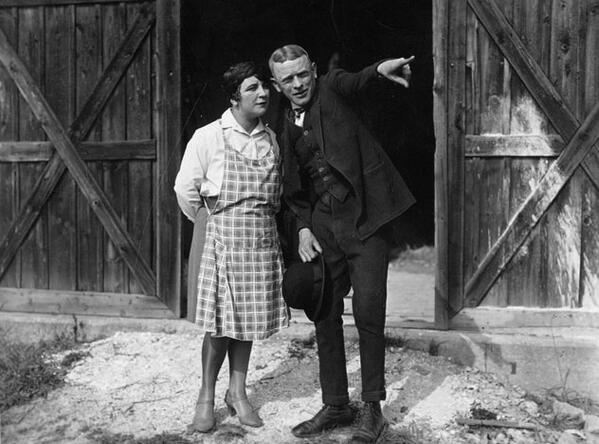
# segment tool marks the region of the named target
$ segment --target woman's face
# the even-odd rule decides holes
[[[269,96],[270,92],[268,86],[263,82],[254,76],[244,79],[239,88],[239,100],[237,100],[235,104],[239,112],[247,118],[254,118],[261,117],[267,110],[269,102]]]

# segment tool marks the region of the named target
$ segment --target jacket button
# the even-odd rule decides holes
[[[304,130],[303,134],[304,136],[308,136],[309,135],[309,131],[308,130]]]

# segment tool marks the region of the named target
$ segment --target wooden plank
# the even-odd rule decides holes
[[[532,135],[505,135],[491,136],[467,135],[465,138],[465,153],[466,157],[556,157],[563,151],[564,144],[560,136],[550,136]]]
[[[582,180],[582,201],[581,216],[582,220],[581,247],[581,259],[580,290],[577,306],[587,309],[599,309],[599,196],[597,187],[587,178]],[[597,165],[599,165],[599,160],[595,150],[588,156],[594,158]]]
[[[450,320],[450,328],[455,330],[494,331],[504,328],[514,330],[523,328],[528,331],[537,328],[540,336],[549,335],[558,328],[564,328],[571,329],[572,326],[595,329],[599,323],[599,312],[568,309],[563,308],[559,309],[545,308],[547,309],[514,307],[497,308],[487,307],[480,307],[476,308],[466,308]]]
[[[61,6],[74,5],[97,4],[124,3],[139,3],[140,0],[0,0],[0,8],[17,7],[22,7]]]
[[[546,279],[547,284],[546,293],[546,301],[543,307],[565,307],[574,308],[578,307],[581,254],[581,174],[584,174],[581,169],[577,169],[563,189],[558,195],[544,217],[547,228],[545,243],[547,252],[545,257],[547,266]]]
[[[127,226],[128,195],[123,190],[128,190],[128,173],[127,162],[103,162],[102,166],[103,170],[104,190],[112,203],[124,226]],[[118,50],[120,43],[124,37],[127,29],[127,11],[124,5],[107,5],[102,8],[103,58],[104,64],[108,65]],[[123,79],[115,90],[102,115],[102,140],[126,139],[126,83]],[[128,289],[129,273],[126,265],[114,244],[105,232],[104,237],[104,289],[109,292],[126,293]]]
[[[174,199],[172,199],[172,184],[176,175],[182,152],[180,131],[181,125],[180,111],[181,107],[180,40],[180,0],[157,0],[156,53],[161,62],[158,66],[157,79],[159,79],[157,87],[158,94],[156,108],[156,136],[158,140],[156,170],[157,174],[156,201],[154,206],[157,241],[156,257],[157,261],[158,291],[160,296],[178,316],[181,310],[181,263],[182,259],[181,240],[181,214]]]
[[[71,314],[142,318],[175,318],[174,314],[165,305],[155,297],[138,294],[133,294],[67,291],[10,288],[0,288],[0,310],[7,312],[18,312],[64,314]]]
[[[81,140],[85,135],[83,130],[89,128],[96,119],[98,114],[105,105],[116,86],[140,48],[154,24],[155,18],[155,10],[152,4],[139,8],[136,20],[132,24],[117,53],[105,69],[95,87],[91,96],[101,97],[104,100],[88,100],[82,110],[73,126],[72,136],[76,139]]]
[[[585,73],[585,97],[584,114],[588,113],[599,99],[599,68],[597,68],[597,56],[599,52],[599,5],[596,0],[589,2],[587,10],[586,27],[586,34],[585,36],[586,46],[584,66],[586,66]]]
[[[481,299],[504,269],[509,261],[553,201],[559,192],[592,147],[599,137],[599,103],[598,103],[575,134],[562,153],[552,165],[540,183],[528,198],[482,262],[476,273],[466,285],[466,297],[469,304],[476,305]]]
[[[153,255],[154,224],[153,217],[153,178],[152,163],[145,161],[130,161],[128,165],[128,206],[127,210],[128,230],[143,259],[155,270]],[[126,78],[126,88],[127,92],[126,113],[129,117],[126,122],[127,137],[135,139],[152,137],[151,73],[152,69],[150,39],[148,38],[140,48],[129,66]],[[138,6],[130,5],[127,8],[129,22],[138,14]],[[140,292],[140,284],[132,278],[129,283],[129,292],[134,293]]]
[[[478,248],[477,257],[483,258],[492,247],[507,224],[508,216],[505,203],[509,201],[510,160],[506,158],[489,158],[481,161],[482,169],[475,187],[476,193],[480,195],[479,218],[478,235]],[[507,280],[497,280],[489,290],[482,303],[488,305],[507,306]]]
[[[551,0],[514,1],[514,29],[533,58],[544,72],[549,73],[551,22]],[[514,75],[512,79],[512,102],[511,133],[520,132],[539,134],[546,134],[555,132],[547,117],[538,109],[538,105],[533,101],[528,91],[518,76]]]
[[[147,140],[127,140],[105,141],[96,141],[80,142],[77,146],[77,152],[83,160],[90,161],[116,161],[139,160],[156,160],[156,141],[152,139]],[[54,148],[51,142],[29,142],[11,141],[9,142],[0,142],[0,162],[45,162],[50,160],[54,153]]]
[[[138,19],[135,24],[130,30],[118,53],[106,70],[85,105],[80,115],[71,127],[71,134],[77,134],[81,137],[86,136],[95,120],[130,62],[137,49],[147,34],[155,19],[154,9],[151,7],[141,9]],[[41,174],[26,203],[22,207],[18,216],[14,221],[0,245],[0,277],[4,274],[28,232],[39,216],[43,207],[65,170],[65,166],[59,155],[55,152]],[[76,141],[77,137],[71,137]]]
[[[76,6],[75,12],[76,26],[76,91],[77,115],[83,115],[82,108],[87,97],[91,95],[94,87],[102,74],[102,41],[100,7],[95,5]],[[83,188],[79,187],[77,191],[76,206],[78,227],[77,232],[77,262],[78,268],[77,272],[78,290],[85,291],[103,291],[103,239],[104,233],[102,226],[84,192]],[[99,189],[102,185],[102,171],[100,162],[88,162],[82,165],[88,171],[87,175]],[[92,125],[87,137],[88,141],[101,141],[101,119],[97,119]],[[78,134],[72,134],[72,137],[78,138]]]
[[[550,56],[550,41],[552,0],[529,0],[523,1],[515,0],[513,6],[513,26],[526,48],[542,69],[548,72]]]
[[[574,113],[579,120],[583,117],[582,110],[582,102],[584,80],[581,76],[580,56],[579,51],[585,48],[581,48],[580,29],[581,25],[579,16],[580,6],[579,0],[562,1],[552,9],[551,21],[550,50],[551,57],[549,75],[564,101]]]
[[[508,306],[538,306],[545,305],[547,281],[545,261],[546,255],[546,224],[539,224],[534,228],[510,263],[506,274],[508,281]],[[512,159],[509,206],[509,218],[513,217],[539,182],[549,167],[549,159],[536,160],[519,158]]]
[[[508,293],[507,306],[539,307],[547,305],[547,265],[547,248],[545,240],[547,236],[547,224],[542,221],[533,229],[507,266],[502,276],[507,280]]]
[[[599,308],[599,192],[599,154],[598,150],[593,150],[585,159],[586,170],[589,174],[589,181],[583,180],[582,189],[582,245],[579,305],[583,308],[595,309]],[[585,71],[585,102],[584,111],[588,112],[599,100],[599,69],[597,69],[597,55],[599,51],[599,4],[596,0],[588,3],[586,22],[586,48],[584,65],[588,68]]]
[[[506,55],[536,100],[550,118],[552,122],[565,140],[570,139],[578,124],[576,117],[561,100],[559,93],[534,59],[529,54],[520,39],[509,25],[498,9],[494,1],[469,0],[469,3],[487,30]],[[599,183],[597,173],[584,162],[583,167],[595,183]],[[499,245],[495,254],[500,250]]]
[[[21,278],[19,286],[33,288],[48,288],[48,211],[44,208],[32,229],[24,239],[20,249],[21,255]],[[18,45],[23,64],[29,67],[30,75],[37,84],[44,84],[43,78],[44,54],[44,18],[42,9],[28,8],[30,9],[19,9],[18,18]],[[19,107],[19,138],[26,140],[44,140],[45,136],[42,128],[36,117],[28,107],[26,102],[21,96]],[[19,169],[19,194],[22,199],[35,184],[42,170],[42,166],[38,164],[20,164]],[[21,200],[20,204],[22,208],[25,202]]]
[[[156,160],[156,140],[152,139],[144,140],[103,141],[97,142],[84,142],[79,145],[79,152],[84,159],[93,160],[115,161],[138,160]]]
[[[473,11],[468,7],[466,18],[467,22],[466,29],[467,36],[466,51],[466,64],[465,68],[466,82],[465,90],[466,100],[466,104],[465,115],[466,119],[465,134],[480,134],[480,121],[481,113],[480,108],[481,98],[480,88],[479,57],[479,24]]]
[[[127,261],[132,270],[144,284],[144,289],[150,294],[155,293],[155,280],[149,268],[138,255],[135,248],[103,192],[81,159],[77,156],[75,148],[64,129],[57,120],[37,86],[8,43],[4,34],[0,30],[0,60],[5,67],[10,67],[10,73],[21,93],[27,100],[30,106],[44,126],[46,133],[67,165],[78,185],[84,192],[88,202],[93,203],[94,209]]]
[[[501,49],[537,103],[543,110],[564,140],[570,140],[575,133],[580,123],[576,116],[564,102],[555,86],[534,58],[530,55],[521,39],[507,21],[497,6],[494,0],[468,0],[469,4],[475,12],[487,31]],[[591,168],[584,162],[583,167],[595,183],[599,183],[599,177],[597,172]]]
[[[0,95],[3,99],[0,103],[0,141],[7,140],[14,140],[18,138],[19,122],[19,94],[12,80],[4,68],[0,66]],[[19,204],[19,166],[0,162],[0,209],[0,233],[7,232],[18,212]],[[7,266],[4,275],[0,274],[0,286],[14,287],[19,286],[21,257],[18,252]],[[0,21],[9,41],[13,44],[17,44],[17,15],[15,9],[1,9],[0,14]]]
[[[448,52],[449,63],[448,74],[448,90],[452,92],[448,96],[448,122],[453,122],[448,127],[448,173],[447,177],[448,187],[448,266],[449,286],[448,290],[450,311],[457,312],[463,307],[463,257],[464,235],[463,205],[464,197],[464,145],[465,117],[464,113],[465,97],[466,19],[466,1],[462,0],[451,1],[449,5]]]
[[[45,81],[46,98],[61,123],[66,126],[73,120],[75,112],[74,107],[74,52],[75,48],[74,33],[74,10],[72,6],[47,8],[45,12],[46,33],[45,34],[46,48]],[[72,178],[64,175],[55,189],[47,205],[48,211],[49,260],[49,289],[75,290],[77,286],[77,218],[75,205],[76,185]]]
[[[536,300],[528,300],[527,302],[541,306],[570,306],[573,299],[577,299],[580,270],[580,242],[579,197],[572,193],[571,189],[577,189],[578,180],[575,175],[570,182],[558,196],[541,223],[541,230],[535,230],[536,235],[540,233],[541,239],[532,238],[530,242],[542,244],[532,249],[533,254],[542,255],[538,273],[544,277],[544,290],[542,294],[537,294]],[[579,66],[577,60],[580,49],[581,41],[578,37],[580,23],[578,15],[579,6],[577,1],[563,3],[551,10],[550,33],[547,40],[550,44],[549,52],[552,56],[549,60],[547,72],[563,98],[570,104],[571,109],[578,110],[580,101]],[[524,31],[528,33],[537,31],[532,39],[537,46],[539,39],[539,24],[533,25],[529,19],[526,23],[533,28]],[[519,251],[528,251],[527,246],[523,246]],[[535,22],[540,21],[534,13]],[[525,11],[530,15],[534,11]],[[520,252],[516,255],[520,260]],[[532,256],[535,261],[538,257]],[[539,60],[538,56],[534,59]]]
[[[467,158],[465,161],[465,178],[464,223],[464,279],[467,281],[474,273],[478,267],[483,256],[479,256],[480,228],[481,223],[480,219],[482,202],[484,195],[478,187],[481,182],[483,177],[484,163],[483,159],[475,158]]]
[[[491,37],[500,48],[520,78],[556,128],[565,140],[569,140],[576,131],[578,126],[576,117],[564,103],[558,91],[536,61],[531,55],[522,41],[515,31],[509,24],[497,6],[495,0],[468,0],[468,2]]]
[[[479,96],[480,124],[480,134],[505,134],[509,133],[510,110],[511,96],[509,88],[505,88],[506,78],[505,60],[502,53],[489,36],[481,29],[478,33],[478,52],[480,92]],[[507,68],[508,76],[509,78],[509,68]]]
[[[448,204],[447,173],[448,168],[447,121],[447,65],[448,5],[444,0],[433,0],[433,40],[434,82],[433,86],[434,108],[434,127],[436,144],[435,157],[435,239],[436,260],[435,291],[435,328],[446,329],[449,321],[448,288]]]

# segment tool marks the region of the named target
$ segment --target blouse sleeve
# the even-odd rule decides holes
[[[199,128],[194,134],[188,143],[183,156],[180,168],[175,180],[175,184],[174,188],[179,206],[187,218],[193,222],[199,209],[203,204],[200,194],[202,184],[206,179],[206,173],[208,168],[211,155],[211,150],[214,144],[209,142],[211,137]]]

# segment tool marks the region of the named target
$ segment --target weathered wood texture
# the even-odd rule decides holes
[[[156,318],[173,318],[174,314],[166,305],[155,297],[138,294],[132,294],[101,292],[88,292],[74,291],[7,288],[0,291],[0,305],[4,311],[43,313],[71,313],[110,316]]]
[[[596,232],[599,177],[599,149],[596,144],[597,104],[599,100],[599,66],[596,61],[599,46],[599,5],[594,1],[570,0],[468,0],[468,9],[462,19],[466,29],[466,61],[460,61],[455,50],[448,57],[464,64],[465,105],[463,111],[450,105],[463,96],[456,81],[456,98],[447,98],[448,112],[447,145],[451,149],[448,171],[463,171],[449,179],[449,184],[462,180],[463,186],[463,204],[459,205],[460,196],[449,201],[448,213],[461,213],[463,235],[447,233],[449,247],[459,249],[459,259],[448,255],[447,264],[461,262],[463,288],[449,285],[452,305],[528,306],[533,307],[599,307],[596,293],[599,286],[599,236]],[[462,24],[449,20],[448,41],[462,41],[464,30]],[[452,69],[460,70],[449,63],[448,83],[452,78]],[[466,125],[463,133],[458,131],[463,121]]]
[[[48,288],[48,219],[47,208],[43,208],[37,223],[29,233],[20,249],[21,257],[21,267],[20,286],[34,288]],[[35,8],[18,9],[16,16],[18,32],[18,39],[17,44],[20,49],[22,62],[28,67],[33,80],[43,87],[43,69],[44,55],[43,51],[44,29],[43,10]],[[45,134],[40,124],[24,99],[19,95],[18,113],[19,117],[19,139],[24,140],[45,140]],[[42,170],[42,165],[24,163],[19,166],[19,196],[26,195],[36,182]]]
[[[181,98],[179,94],[181,87],[181,80],[178,68],[181,64],[179,47],[180,35],[180,0],[157,0],[157,29],[155,45],[161,63],[155,88],[162,99],[156,102],[157,120],[159,124],[157,130],[157,161],[154,168],[157,173],[155,207],[155,227],[158,235],[155,254],[158,280],[157,284],[159,293],[167,295],[179,295],[181,291],[181,214],[172,195],[172,184],[176,175],[180,161],[181,144],[180,119]],[[179,297],[171,296],[167,301],[168,306],[177,313],[181,310]]]
[[[465,0],[457,0],[448,3],[448,53],[447,86],[450,93],[447,98],[447,119],[449,123],[447,127],[447,205],[449,209],[447,223],[447,264],[449,307],[449,313],[457,313],[462,307],[463,301],[461,297],[463,290],[463,258],[461,248],[464,243],[464,213],[460,211],[453,211],[454,208],[462,208],[464,201],[464,154],[465,118],[464,114],[465,98],[466,24],[467,5]]]
[[[157,295],[178,311],[179,292],[176,286],[158,289],[156,276],[169,260],[167,273],[171,273],[178,262],[178,231],[157,224],[156,205],[161,180],[172,190],[173,168],[160,168],[160,148],[159,127],[174,133],[179,129],[178,84],[172,80],[179,78],[178,39],[165,47],[178,55],[159,56],[156,42],[158,32],[169,34],[158,37],[166,41],[178,34],[179,4],[175,2],[40,1],[25,2],[0,2],[0,28],[6,36],[6,44],[2,43],[3,62],[10,64],[12,73],[0,66],[0,92],[4,93],[0,106],[0,206],[0,286],[42,289]],[[168,18],[159,31],[154,16],[158,7]],[[173,148],[171,135],[169,148],[172,163],[178,165],[179,150]],[[158,243],[164,241],[170,250],[163,249],[164,263],[158,260]],[[163,114],[158,113],[156,103],[175,103]],[[172,283],[179,279],[179,275],[169,278]],[[20,82],[21,94],[14,86]]]
[[[0,165],[0,209],[0,233],[6,233],[19,210],[19,165],[2,163]],[[14,84],[5,70],[0,69],[0,92],[3,98],[0,102],[0,141],[9,141],[17,139],[19,132],[19,116],[18,111],[19,93]],[[0,276],[0,285],[12,287],[20,286],[21,268],[21,255],[18,251],[11,262],[7,264],[5,273]],[[0,24],[6,35],[9,42],[14,46],[17,42],[17,28],[16,11],[12,9],[0,9]]]
[[[437,266],[435,284],[435,326],[440,329],[447,329],[449,320],[449,291],[448,286],[449,278],[448,259],[448,218],[449,220],[447,178],[448,173],[447,116],[447,62],[448,12],[447,3],[443,0],[434,0],[433,5],[433,35],[434,83],[433,87],[434,103],[434,116],[436,147],[435,154],[435,207],[436,225],[435,238],[436,260]]]
[[[50,6],[79,5],[90,4],[118,3],[116,0],[0,0],[0,8],[15,7],[27,7]],[[139,0],[117,0],[121,3],[128,3],[139,2]]]
[[[155,140],[149,139],[148,140],[98,141],[89,141],[77,143],[77,149],[78,153],[84,160],[93,161],[102,161],[113,160],[117,161],[138,160],[155,160],[156,156]],[[54,153],[54,148],[51,142],[28,142],[12,141],[10,142],[0,142],[0,162],[6,163],[15,162],[45,162],[49,161]]]

